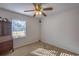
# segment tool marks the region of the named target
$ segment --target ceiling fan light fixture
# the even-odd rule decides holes
[[[36,11],[35,13],[37,16],[42,14],[42,12],[40,11]]]
[[[41,13],[43,12],[39,12],[39,15],[43,14]]]
[[[37,16],[41,15],[46,16],[47,16],[45,12],[43,11],[49,11],[54,9],[51,7],[43,8],[41,3],[33,3],[34,7],[34,9],[30,10],[26,10],[23,12],[30,12],[34,11],[34,16],[33,14],[34,17]]]

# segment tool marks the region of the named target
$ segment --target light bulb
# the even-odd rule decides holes
[[[40,15],[43,13],[39,12],[39,16]]]
[[[36,12],[36,15],[39,15],[39,12]]]
[[[36,11],[36,15],[41,15],[43,13],[40,11]]]

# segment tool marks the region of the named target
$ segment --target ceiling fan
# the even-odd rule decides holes
[[[44,14],[44,11],[53,10],[53,8],[52,7],[44,8],[43,8],[41,3],[33,3],[34,7],[34,9],[32,10],[26,10],[23,12],[30,12],[34,11],[35,12],[33,16],[34,17],[40,15],[47,16],[45,12]]]

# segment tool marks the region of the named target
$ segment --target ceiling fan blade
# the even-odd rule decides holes
[[[46,8],[43,9],[44,11],[47,10],[45,11],[49,10],[53,10],[53,8],[51,7]]]
[[[41,3],[33,3],[34,6],[39,5],[41,5]]]
[[[23,12],[30,12],[35,10],[26,10]]]
[[[35,10],[37,10],[40,6],[41,8],[41,3],[33,3]]]
[[[43,11],[42,14],[42,15],[47,16]]]
[[[35,11],[37,9],[37,7],[36,9],[37,3],[33,3]]]
[[[33,3],[34,7],[36,6],[36,3]]]

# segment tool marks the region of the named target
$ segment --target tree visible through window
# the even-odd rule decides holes
[[[12,34],[13,38],[18,38],[25,37],[26,33],[26,21],[16,20],[12,20]]]

